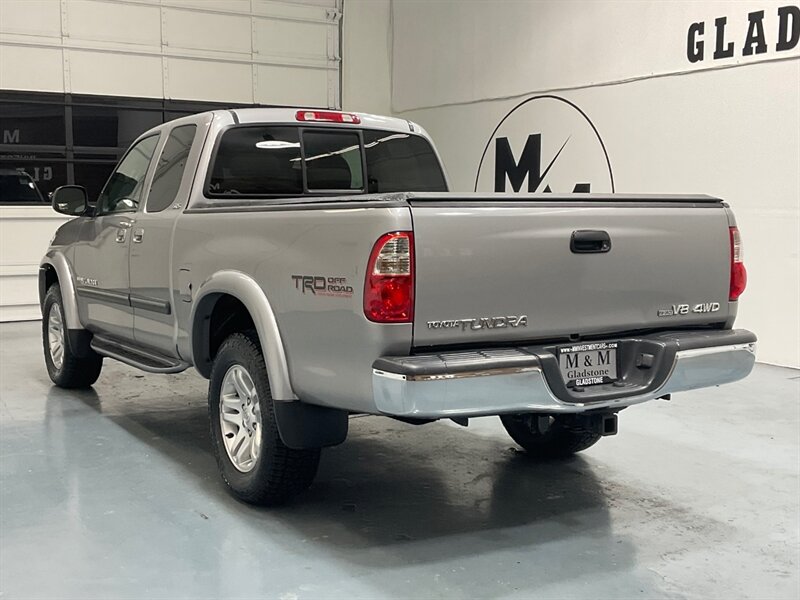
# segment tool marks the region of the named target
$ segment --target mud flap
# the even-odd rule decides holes
[[[91,350],[90,345],[92,338],[92,334],[88,331],[84,329],[67,329],[67,335],[69,347],[74,354],[80,358],[86,358]]]
[[[304,403],[300,401],[274,401],[273,405],[279,434],[284,444],[293,449],[308,449],[334,446],[342,443],[346,438],[348,431],[348,413],[341,410]]]

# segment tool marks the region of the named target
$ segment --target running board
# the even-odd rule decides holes
[[[191,365],[173,358],[164,356],[154,352],[140,348],[118,340],[96,335],[92,339],[90,346],[94,351],[103,356],[115,359],[146,372],[167,374],[183,372]]]

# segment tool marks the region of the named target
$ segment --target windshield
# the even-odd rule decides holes
[[[44,201],[36,185],[31,177],[23,171],[18,171],[4,170],[0,172],[0,202],[5,203],[40,203]]]
[[[446,191],[446,185],[440,164],[429,142],[419,135],[374,130],[266,125],[233,127],[223,134],[214,157],[206,192],[209,197],[281,197],[314,194],[337,194],[436,191]]]

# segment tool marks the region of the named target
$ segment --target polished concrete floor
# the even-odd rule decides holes
[[[249,507],[230,498],[219,479],[210,449],[205,402],[206,382],[192,372],[176,376],[146,375],[109,360],[95,389],[76,393],[51,387],[42,363],[37,323],[0,324],[0,598],[274,598],[279,600],[348,598],[799,598],[798,503],[800,372],[762,365],[744,382],[628,409],[620,415],[620,435],[602,441],[576,459],[546,464],[533,463],[515,449],[495,418],[476,420],[466,429],[445,422],[418,427],[375,417],[352,418],[350,439],[343,445],[325,452],[316,484],[291,506],[271,510]]]

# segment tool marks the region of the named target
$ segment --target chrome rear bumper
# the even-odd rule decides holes
[[[373,393],[377,409],[383,414],[415,418],[465,417],[511,413],[576,413],[600,409],[615,410],[677,392],[734,382],[748,376],[755,362],[756,337],[752,333],[742,330],[701,332],[672,332],[619,340],[621,344],[639,344],[631,347],[660,348],[662,363],[646,382],[638,381],[640,373],[622,370],[618,385],[593,386],[580,394],[566,389],[554,363],[553,347],[527,347],[382,358],[373,363]]]

